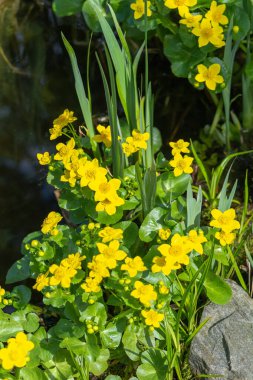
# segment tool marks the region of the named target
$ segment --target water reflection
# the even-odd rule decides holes
[[[53,150],[48,138],[48,129],[51,125],[51,121],[67,107],[77,110],[79,109],[76,98],[71,69],[68,58],[62,46],[59,31],[63,29],[67,35],[71,36],[74,30],[84,36],[83,26],[72,28],[65,24],[59,25],[52,12],[50,6],[38,1],[0,0],[0,146],[1,150],[0,157],[0,256],[1,260],[0,273],[0,284],[3,280],[7,269],[20,254],[20,243],[26,234],[40,228],[41,222],[49,210],[57,208],[52,189],[46,185],[45,178],[46,173],[38,166],[36,156],[37,151]]]

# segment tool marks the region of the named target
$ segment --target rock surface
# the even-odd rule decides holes
[[[209,319],[193,340],[190,349],[189,361],[193,374],[197,375],[201,374],[210,375],[204,379],[223,380],[253,380],[253,301],[244,290],[233,281],[228,281],[232,289],[233,295],[231,301],[225,305],[219,305],[211,303],[205,307],[202,315],[201,322],[207,319]]]

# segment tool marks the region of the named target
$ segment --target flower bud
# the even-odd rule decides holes
[[[93,329],[93,328],[92,324],[88,323],[90,324],[87,324],[87,329],[90,330],[88,329]]]
[[[125,284],[127,284],[127,285],[131,283],[131,280],[129,279],[125,279]]]
[[[124,286],[124,289],[125,291],[129,291],[129,286]]]
[[[45,252],[41,250],[38,252],[38,254],[41,258],[42,257],[45,255]]]
[[[7,299],[3,299],[2,303],[5,305],[8,305],[9,303]]]
[[[90,223],[89,222],[88,227],[89,230],[93,230],[95,228],[95,224],[94,223]]]
[[[31,246],[34,248],[38,247],[39,243],[39,241],[37,240],[32,240],[31,242]]]
[[[95,300],[93,299],[89,299],[88,302],[90,305],[94,304],[95,302]]]
[[[94,332],[93,328],[89,329],[87,331],[88,334],[93,334]]]
[[[233,27],[233,31],[236,35],[238,33],[240,29],[238,25],[236,25]]]
[[[132,318],[130,318],[129,321],[130,324],[134,323],[134,319]]]
[[[30,244],[26,243],[28,244],[25,244],[25,249],[28,250],[30,249]]]
[[[96,324],[94,327],[93,325],[93,329],[95,332],[99,330],[99,328]]]
[[[123,285],[125,282],[125,280],[124,279],[120,279],[119,282],[119,284]]]
[[[150,326],[149,329],[150,332],[153,332],[154,331],[154,327],[152,326]]]

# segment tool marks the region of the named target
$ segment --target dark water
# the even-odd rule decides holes
[[[89,34],[80,16],[62,19],[57,19],[51,9],[51,1],[3,0],[0,5],[0,158],[0,285],[4,280],[7,269],[20,255],[20,244],[25,235],[40,228],[41,223],[48,212],[58,208],[52,189],[45,182],[46,172],[37,164],[36,153],[53,150],[54,142],[50,142],[48,130],[55,118],[67,108],[75,111],[82,121],[74,87],[72,72],[68,57],[61,40],[60,32],[63,31],[74,47],[77,53],[82,73],[85,73],[86,56]],[[162,132],[164,141],[180,136],[182,132],[187,136],[197,137],[199,128],[212,119],[212,109],[205,98],[200,99],[200,95],[184,80],[175,79],[170,72],[168,62],[161,53],[159,42],[155,41],[150,56],[151,77],[156,95],[156,124]],[[102,84],[98,82],[99,74],[94,55],[94,50],[102,52],[101,35],[93,38],[91,69],[90,75],[95,114],[106,113],[102,88]]]

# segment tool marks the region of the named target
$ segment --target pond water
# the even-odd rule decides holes
[[[54,142],[50,142],[48,130],[51,126],[53,120],[66,108],[74,110],[82,123],[74,86],[71,68],[67,54],[62,44],[60,33],[62,30],[74,47],[84,75],[89,35],[81,16],[62,19],[57,19],[51,10],[51,1],[32,0],[0,0],[0,7],[0,169],[1,173],[0,182],[0,285],[4,280],[6,271],[15,260],[20,257],[20,244],[25,235],[40,228],[42,221],[50,210],[58,210],[53,191],[46,183],[46,171],[37,164],[36,152],[53,151]],[[164,141],[177,137],[184,127],[184,136],[197,137],[199,128],[211,119],[212,109],[200,99],[199,94],[184,80],[179,80],[171,75],[168,62],[157,49],[155,41],[153,51],[150,56],[151,77],[156,95],[156,124],[163,134]],[[93,54],[91,69],[91,85],[93,96],[95,113],[105,113],[105,106],[101,83],[98,84],[98,68]],[[92,50],[102,50],[101,36],[96,36],[93,40]],[[189,96],[184,96],[187,90]]]

